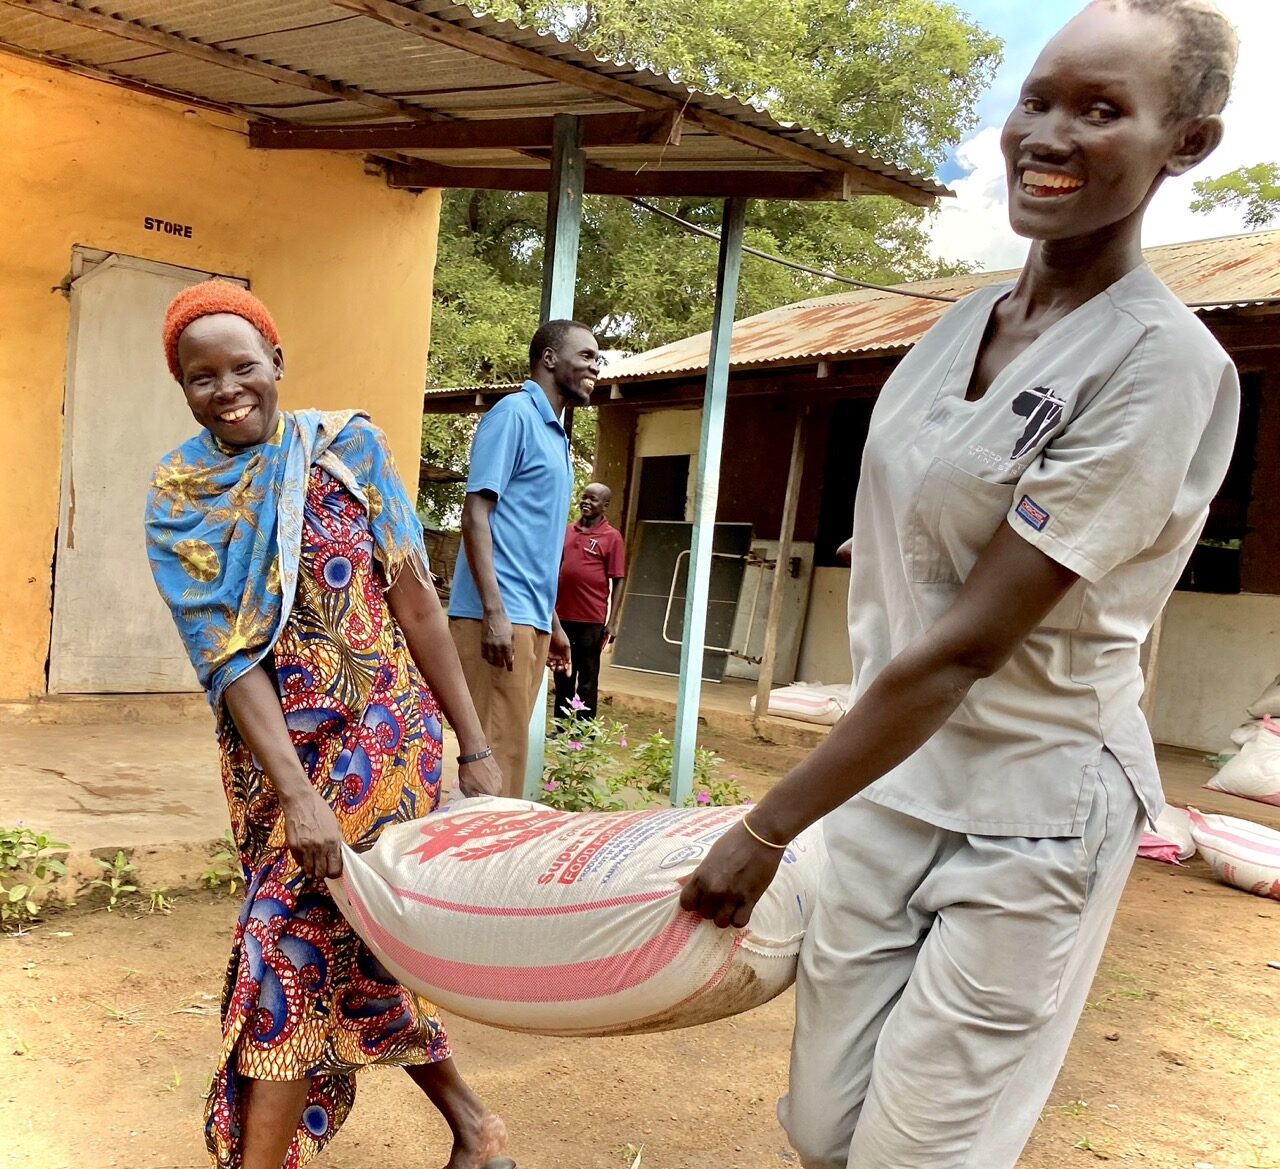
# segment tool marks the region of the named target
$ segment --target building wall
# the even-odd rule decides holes
[[[1280,597],[1245,594],[1231,596],[1175,591],[1166,612],[1159,651],[1152,730],[1157,742],[1209,752],[1230,751],[1229,732],[1247,717],[1246,708],[1280,672]],[[847,639],[846,608],[849,570],[819,567],[814,573],[797,671],[799,680],[833,683],[849,680],[852,675]]]
[[[67,276],[74,244],[248,279],[271,308],[282,333],[288,365],[280,396],[285,408],[362,406],[386,429],[405,478],[415,485],[439,207],[438,195],[391,191],[357,159],[304,152],[250,151],[242,122],[206,111],[187,108],[8,57],[0,62],[0,155],[6,167],[0,208],[0,322],[0,396],[6,419],[0,430],[0,540],[5,551],[0,568],[0,700],[42,693],[49,636],[53,552],[59,502],[68,301],[52,290]],[[192,226],[191,239],[145,229],[147,216]]]
[[[852,681],[852,666],[849,648],[847,610],[850,570],[842,567],[818,567],[813,571],[808,607],[796,671],[797,680],[832,684]]]
[[[1280,672],[1280,596],[1244,594],[1229,596],[1187,592],[1174,593],[1166,614],[1157,663],[1153,728],[1156,741],[1211,752],[1230,750],[1229,731],[1247,718],[1246,708]]]

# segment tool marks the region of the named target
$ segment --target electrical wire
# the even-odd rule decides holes
[[[742,249],[744,253],[811,275],[860,288],[913,298],[950,303],[954,303],[961,298],[921,292],[859,280],[826,270],[811,267],[744,244]],[[709,230],[656,207],[637,197],[628,197],[629,202],[680,227],[686,231],[719,242],[719,233]]]

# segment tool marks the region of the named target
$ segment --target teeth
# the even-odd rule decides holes
[[[246,406],[235,410],[218,415],[220,419],[225,422],[236,422],[243,419],[252,410],[252,406]]]
[[[1066,190],[1074,190],[1084,185],[1082,181],[1071,176],[1023,170],[1022,181],[1024,186]]]

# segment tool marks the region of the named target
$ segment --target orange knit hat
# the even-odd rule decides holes
[[[183,331],[194,321],[202,317],[219,314],[230,314],[238,316],[252,324],[272,347],[279,346],[279,335],[269,310],[259,299],[242,286],[223,280],[211,279],[186,288],[175,296],[166,310],[162,332],[163,345],[168,366],[175,379],[181,384],[181,369],[178,358],[178,341]]]

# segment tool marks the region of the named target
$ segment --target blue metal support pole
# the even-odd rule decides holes
[[[702,415],[692,538],[686,592],[674,735],[671,802],[678,807],[691,795],[700,696],[726,401],[730,348],[742,250],[746,200],[736,197],[725,200],[718,262],[716,294]]]
[[[571,318],[573,313],[583,194],[585,162],[582,146],[582,125],[579,116],[561,114],[554,117],[551,181],[548,197],[540,320]],[[539,696],[534,705],[528,729],[528,754],[524,785],[525,798],[536,799],[541,787],[545,755],[546,713],[546,678],[544,673]]]

